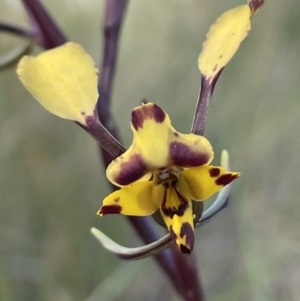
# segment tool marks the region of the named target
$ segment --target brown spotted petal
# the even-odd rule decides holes
[[[213,150],[211,145],[205,137],[197,135],[191,134],[185,134],[177,133],[178,135],[174,137],[174,139],[169,145],[169,156],[171,165],[179,166],[188,168],[189,167],[196,167],[201,166],[205,164],[209,164],[213,158]]]
[[[149,172],[149,167],[148,167],[144,158],[141,154],[137,153],[136,154],[131,146],[125,153],[114,160],[110,163],[106,171],[106,175],[109,181],[118,186],[125,186],[130,184],[138,180],[144,176]]]
[[[208,198],[212,195],[217,192],[222,188],[227,185],[240,176],[240,173],[227,171],[223,167],[203,165],[199,167],[186,169],[182,172],[182,176],[178,182],[178,187],[183,191],[185,195],[196,201],[202,201]]]
[[[103,201],[103,206],[99,210],[97,214],[101,216],[108,214],[119,214],[135,216],[145,216],[151,214],[159,208],[159,204],[156,203],[156,198],[152,197],[155,187],[152,181],[139,181],[129,186],[123,187],[107,196]]]
[[[165,189],[164,193],[161,207],[160,211],[167,227],[172,237],[176,242],[180,249],[182,253],[190,253],[194,246],[194,230],[193,219],[192,206],[191,201],[184,196],[177,186],[169,184],[171,185],[165,185]]]
[[[107,169],[107,178],[116,185],[121,186],[128,185],[138,180],[146,174],[151,171],[173,165],[185,167],[194,167],[209,163],[213,157],[212,147],[206,138],[192,134],[182,134],[177,132],[172,126],[168,114],[159,107],[152,103],[147,103],[135,108],[132,113],[131,126],[134,136],[132,144],[124,154],[111,162]]]

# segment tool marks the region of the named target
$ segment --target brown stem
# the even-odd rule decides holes
[[[67,40],[64,35],[61,29],[57,25],[40,2],[37,0],[22,0],[24,6],[30,19],[32,26],[35,31],[35,37],[39,44],[46,49],[49,49],[64,44]]]
[[[198,101],[196,106],[195,113],[193,122],[191,132],[197,135],[203,135],[205,128],[209,106],[210,101],[212,93],[211,88],[211,86],[207,85],[204,77],[202,77],[201,80],[201,86],[200,88]]]
[[[114,82],[115,68],[117,61],[117,57],[119,42],[120,31],[123,19],[128,2],[128,0],[111,0],[106,1],[105,10],[105,15],[103,27],[104,45],[101,68],[101,75],[99,79],[98,86],[99,95],[98,104],[97,103],[99,117],[101,122],[115,138],[119,140],[120,135],[114,119],[111,113],[110,107],[112,87]],[[104,166],[107,166],[114,158],[104,149],[100,147],[100,151]]]
[[[114,138],[114,137],[99,120],[99,118],[97,112],[92,116],[87,116],[86,119],[86,124],[85,126],[78,124],[81,126],[90,134],[96,139],[105,150],[105,151],[109,153],[112,158],[116,158],[124,153],[126,149],[122,146],[118,140]]]
[[[195,111],[194,116],[191,132],[192,133],[199,135],[203,135],[207,118],[209,107],[211,100],[212,95],[215,87],[215,85],[219,77],[223,70],[223,67],[215,76],[214,78],[207,78],[204,76],[201,77],[201,82],[198,100]]]
[[[187,301],[204,301],[205,299],[203,288],[200,281],[197,267],[196,263],[196,259],[193,253],[189,255],[182,254],[175,245],[173,251],[174,257],[176,261],[176,265],[179,277],[183,288],[184,298]]]
[[[100,113],[104,110],[105,114],[109,109],[111,98],[112,87],[114,82],[114,77],[118,51],[120,32],[125,11],[128,4],[128,0],[112,0],[110,1],[106,1],[105,12],[105,17],[103,29],[104,43],[104,48],[102,60],[101,72],[101,76],[99,82],[99,91],[101,91],[98,104]]]

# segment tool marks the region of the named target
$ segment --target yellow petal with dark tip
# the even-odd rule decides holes
[[[226,66],[238,49],[241,43],[247,35],[251,28],[250,20],[252,13],[251,8],[247,5],[242,5],[227,11],[219,17],[215,23],[211,27],[203,44],[203,48],[198,60],[199,69],[206,78],[212,79]]]
[[[97,84],[97,76],[98,72],[92,59],[80,45],[70,42],[56,48],[46,51],[35,57],[27,56],[23,57],[18,66],[17,73],[27,90],[49,111],[59,117],[76,121],[85,124],[85,116],[93,115],[98,97]]]
[[[128,186],[124,187],[112,193],[106,197],[103,201],[103,205],[100,209],[97,214],[102,216],[108,214],[119,214],[135,216],[144,216],[149,215],[159,208],[159,205],[155,201],[153,197],[153,190],[155,186],[152,181],[140,181]]]
[[[193,222],[192,205],[190,199],[189,201],[176,186],[165,182],[164,188],[164,192],[160,210],[164,221],[172,236],[183,253],[189,253],[192,251],[194,244],[194,231]]]
[[[134,109],[132,113],[131,125],[134,137],[132,144],[126,152],[115,160],[111,162],[107,169],[107,178],[116,185],[122,186],[130,184],[144,176],[147,172],[170,166],[193,167],[210,163],[213,157],[213,151],[210,143],[206,138],[192,134],[183,134],[176,131],[172,126],[168,114],[156,105],[152,103],[148,103]]]
[[[184,211],[181,215],[174,214],[173,216],[169,215],[166,215],[162,209],[161,212],[162,216],[169,231],[176,243],[179,247],[182,253],[189,253],[193,250],[194,244],[194,232],[193,219],[191,203],[192,202],[188,201],[188,205]]]
[[[189,254],[191,253],[194,247],[194,238],[195,240],[192,212],[191,208],[188,209],[183,216],[180,217],[176,215],[171,219],[167,217],[165,217],[165,221],[168,227],[170,233],[176,242],[176,243],[179,247],[182,253]]]
[[[178,182],[177,186],[187,197],[192,199],[196,201],[202,201],[208,198],[212,195],[220,190],[221,188],[230,183],[235,179],[239,177],[241,173],[235,172],[230,172],[221,167],[204,165],[200,167],[185,169],[182,173],[182,178]]]

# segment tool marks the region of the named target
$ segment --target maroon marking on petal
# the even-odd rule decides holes
[[[179,217],[183,216],[187,208],[187,204],[181,204],[177,207],[179,208],[173,207],[166,207],[162,208],[163,213],[168,217],[172,219],[174,215],[181,216]]]
[[[116,204],[117,203],[120,201],[120,197],[118,197],[113,200]]]
[[[209,162],[210,156],[208,153],[203,153],[195,152],[189,147],[186,144],[174,141],[176,142],[170,142],[169,149],[170,157],[172,161],[173,164],[177,166],[188,167],[194,167],[201,166]]]
[[[143,128],[143,124],[145,120],[150,119],[154,119],[157,123],[161,123],[165,120],[166,114],[160,107],[154,104],[150,104],[146,105],[143,105],[132,111],[131,122],[137,132],[139,128]]]
[[[100,209],[98,214],[100,215],[113,214],[120,214],[122,209],[123,208],[119,205],[106,205],[108,206],[104,206]]]
[[[146,174],[147,170],[146,164],[143,160],[142,156],[138,154],[135,154],[130,157],[128,161],[121,164],[120,168],[120,172],[114,180],[120,185],[128,185],[134,182]]]
[[[162,123],[165,119],[166,115],[164,111],[158,106],[154,104],[153,108],[154,114],[154,118],[158,123]]]
[[[211,168],[209,171],[210,176],[213,177],[218,177],[220,174],[220,169],[218,168]]]
[[[138,128],[142,128],[143,126],[143,124],[144,120],[142,115],[141,115],[139,111],[135,110],[133,112],[132,110],[131,118],[131,122],[136,131],[138,131]]]
[[[177,236],[173,229],[172,224],[169,228],[170,236],[171,234],[172,239],[176,240],[177,238]]]
[[[194,231],[191,225],[187,222],[186,222],[182,224],[180,233],[180,237],[183,238],[185,235],[186,237],[186,243],[185,248],[189,248],[190,252],[193,250],[194,244]]]
[[[167,183],[164,184],[165,188],[163,199],[161,207],[162,212],[168,217],[172,219],[174,215],[181,216],[183,216],[185,212],[188,207],[188,202],[184,195],[180,192],[176,186],[176,182],[175,182],[173,183],[172,184],[172,188],[169,188],[169,184]],[[168,207],[166,206],[167,198],[167,193],[168,189],[174,189],[175,192],[179,202],[179,206],[178,207],[172,206],[174,207]]]
[[[192,250],[192,249],[187,248],[185,245],[181,244],[180,245],[180,251],[184,254],[190,254]]]
[[[176,132],[174,132],[174,136],[177,137],[179,137],[179,134]]]
[[[172,186],[175,192],[177,197],[179,200],[181,204],[188,204],[188,202],[186,198],[178,188],[176,185],[177,181],[174,181],[172,184]]]
[[[215,183],[220,186],[224,186],[228,184],[234,180],[234,179],[238,178],[239,174],[225,174],[221,176],[215,180]]]
[[[216,64],[213,69],[213,71],[216,71],[218,66],[217,64]]]

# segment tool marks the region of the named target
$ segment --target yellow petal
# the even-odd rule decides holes
[[[27,56],[23,57],[18,66],[17,73],[26,88],[47,110],[59,117],[76,121],[85,124],[85,116],[93,115],[98,97],[97,84],[97,74],[98,72],[92,59],[80,45],[70,42],[56,48],[46,51],[35,57]]]
[[[228,184],[232,181],[240,176],[240,173],[236,172],[230,172],[221,167],[204,165],[200,167],[186,169],[182,172],[182,176],[178,182],[178,186],[181,191],[190,198],[196,201],[202,201],[206,199],[212,195],[217,192],[223,187]]]
[[[192,134],[182,134],[176,131],[172,126],[168,114],[159,107],[151,102],[138,107],[133,110],[132,115],[131,125],[134,136],[132,144],[126,152],[112,162],[107,169],[107,178],[113,183],[120,186],[129,184],[139,179],[150,171],[170,166],[193,167],[209,163],[213,157],[213,150],[208,140],[204,137]]]
[[[153,196],[153,190],[154,186],[152,181],[140,181],[128,186],[124,187],[112,193],[106,197],[103,201],[103,205],[100,209],[97,214],[101,216],[107,214],[119,214],[135,216],[144,216],[152,214],[159,206],[155,202]]]
[[[219,17],[215,23],[211,27],[203,44],[203,49],[199,57],[198,62],[199,68],[202,74],[207,78],[213,79],[227,64],[238,49],[241,43],[247,35],[251,28],[250,17],[251,19],[251,8],[247,5],[242,5],[227,11]]]
[[[166,225],[170,232],[170,233],[183,253],[189,253],[192,251],[194,244],[194,230],[193,221],[192,206],[191,201],[185,198],[178,189],[177,187],[167,187],[165,191],[161,209],[161,213]]]

